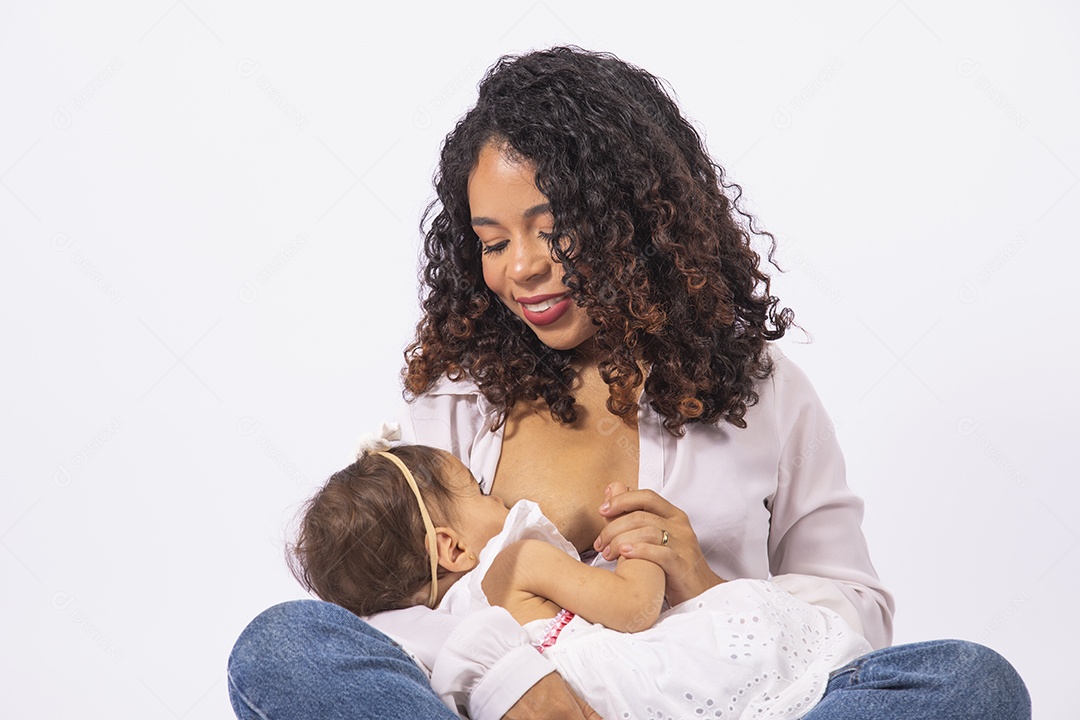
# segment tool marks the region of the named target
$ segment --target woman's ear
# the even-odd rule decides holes
[[[477,557],[474,552],[470,550],[462,536],[452,528],[444,527],[435,527],[435,533],[439,565],[450,572],[466,572],[474,568],[478,563]]]

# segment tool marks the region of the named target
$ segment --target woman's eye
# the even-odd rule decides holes
[[[482,243],[482,254],[487,255],[493,255],[501,253],[506,247],[509,241],[503,241],[487,245]]]

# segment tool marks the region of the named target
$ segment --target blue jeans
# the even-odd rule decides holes
[[[1028,691],[1017,672],[1001,655],[984,646],[960,640],[941,640],[896,646],[872,652],[859,658],[832,674],[823,699],[805,716],[804,720],[845,720],[857,718],[920,720],[1030,720],[1031,705]]]
[[[238,720],[451,720],[458,717],[441,703],[429,686],[425,676],[394,642],[342,607],[320,601],[306,600],[283,603],[267,610],[254,619],[237,640],[228,665],[229,694]],[[833,673],[823,699],[805,716],[805,720],[1024,720],[1031,718],[1029,694],[1017,673],[1005,659],[986,647],[962,641],[936,641],[888,648],[867,654]]]
[[[433,692],[424,673],[393,641],[341,606],[314,600],[284,602],[263,612],[248,625],[237,641],[229,658],[228,683],[231,702],[238,720],[384,720],[407,719],[457,720],[457,714],[449,710]]]

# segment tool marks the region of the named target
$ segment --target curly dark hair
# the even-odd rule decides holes
[[[634,418],[641,384],[669,432],[680,437],[687,422],[745,424],[744,414],[758,399],[754,384],[773,372],[766,342],[781,338],[793,321],[793,311],[780,307],[752,244],[753,235],[768,238],[770,262],[777,245],[772,234],[756,229],[754,218],[737,205],[742,191],[710,157],[700,136],[656,77],[609,54],[589,52],[576,47],[558,47],[519,56],[504,56],[487,72],[480,85],[478,101],[446,138],[435,178],[436,198],[424,213],[426,265],[421,272],[423,316],[414,342],[406,349],[405,396],[419,396],[444,374],[455,380],[471,376],[487,399],[502,410],[496,428],[517,401],[545,400],[557,421],[572,424],[577,418],[571,389],[576,351],[550,349],[486,287],[482,275],[480,242],[472,227],[466,184],[482,150],[488,143],[534,165],[536,187],[549,199],[554,220],[550,252],[564,267],[563,283],[598,327],[593,341],[601,375],[610,388],[607,410],[625,419]]]

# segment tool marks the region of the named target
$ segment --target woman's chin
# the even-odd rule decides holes
[[[532,328],[538,339],[545,345],[554,350],[564,351],[577,350],[579,354],[591,354],[594,343],[593,339],[598,328],[590,322],[588,327],[576,327],[566,328],[561,331],[548,328]]]

